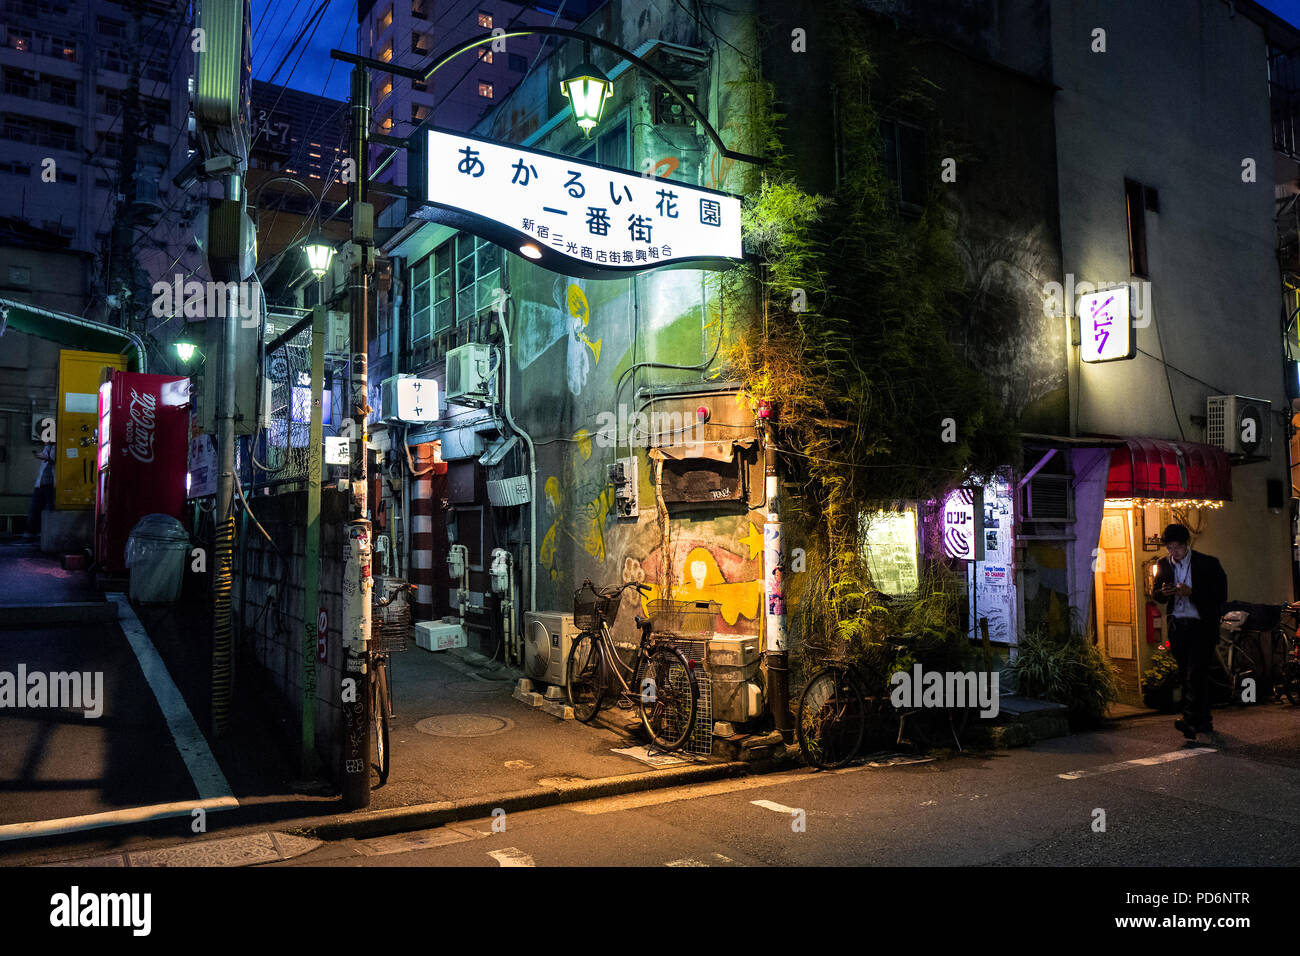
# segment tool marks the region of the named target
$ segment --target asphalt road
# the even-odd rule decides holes
[[[419,832],[332,843],[278,866],[718,866],[863,865],[972,866],[1300,866],[1300,709],[1282,703],[1215,712],[1220,735],[1187,746],[1167,716],[1126,720],[1106,730],[1047,741],[1030,748],[885,767],[860,766],[827,773],[800,771],[613,798],[502,816]]]

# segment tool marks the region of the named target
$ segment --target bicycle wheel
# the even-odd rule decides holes
[[[1285,696],[1288,702],[1293,705],[1300,704],[1300,640],[1280,633],[1281,647],[1276,649],[1282,655],[1278,663],[1280,671],[1278,688],[1281,696]]]
[[[835,769],[849,763],[860,749],[867,721],[867,705],[848,668],[826,667],[814,674],[800,696],[796,717],[796,734],[799,747],[806,761],[819,769]]]
[[[579,722],[590,723],[600,710],[604,691],[605,671],[603,648],[599,640],[594,640],[591,634],[585,632],[572,644],[566,671],[566,689],[569,702],[573,708],[575,717]]]
[[[380,785],[385,785],[389,775],[391,761],[389,717],[389,692],[386,660],[381,656],[375,658],[372,664],[371,677],[373,691],[372,698],[372,717],[375,733],[375,768],[378,772]]]
[[[665,752],[679,749],[691,735],[696,717],[699,693],[697,679],[683,654],[675,648],[662,646],[651,651],[649,659],[640,669],[633,692],[638,695],[638,707],[642,722],[655,745]]]

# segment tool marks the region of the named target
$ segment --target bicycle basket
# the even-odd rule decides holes
[[[376,653],[390,653],[404,651],[408,648],[408,640],[411,624],[411,609],[407,594],[399,594],[389,605],[382,607],[372,607],[371,633],[369,649]]]
[[[658,600],[648,603],[652,632],[670,634],[680,637],[702,636],[712,638],[716,617],[720,610],[720,603],[711,601],[685,601]]]
[[[612,627],[616,619],[621,602],[621,594],[614,597],[604,597],[590,587],[584,587],[575,592],[574,601],[574,625],[581,632],[598,632],[602,618],[608,626]]]

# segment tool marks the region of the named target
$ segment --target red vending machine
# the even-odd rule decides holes
[[[130,532],[143,515],[159,513],[180,517],[185,501],[189,435],[189,379],[184,377],[114,371],[98,390],[99,444],[95,515],[95,559],[107,572],[125,571],[125,549]]]

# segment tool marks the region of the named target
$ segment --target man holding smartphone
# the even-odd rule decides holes
[[[1175,727],[1189,740],[1195,740],[1197,733],[1214,733],[1210,708],[1208,672],[1218,637],[1221,608],[1227,597],[1226,576],[1217,558],[1191,549],[1189,529],[1180,524],[1171,524],[1163,531],[1162,540],[1170,555],[1158,561],[1154,595],[1165,602],[1171,651],[1178,665],[1182,687],[1183,717],[1175,721]]]

